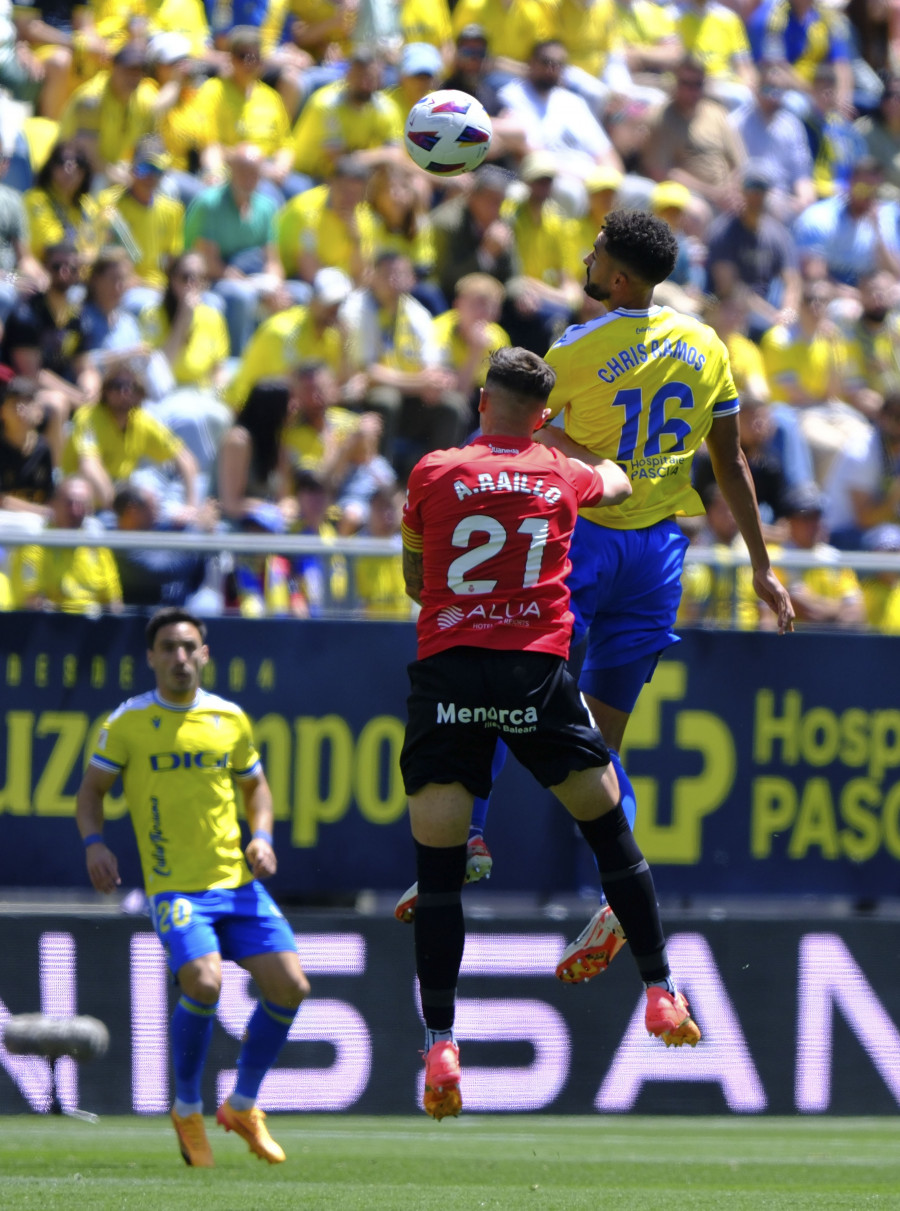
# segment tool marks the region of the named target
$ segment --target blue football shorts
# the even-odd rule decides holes
[[[675,520],[664,520],[642,529],[616,530],[579,517],[575,527],[570,554],[572,568],[567,581],[571,594],[571,608],[575,619],[571,646],[574,650],[587,634],[587,646],[579,682],[582,691],[630,714],[643,684],[651,678],[661,651],[680,641],[673,629],[682,594],[681,577],[688,540]]]
[[[237,961],[257,954],[296,951],[294,935],[278,906],[260,882],[254,880],[237,888],[190,892],[164,892],[153,895],[149,902],[153,926],[165,951],[170,970],[175,974],[185,963],[216,951],[225,959]]]

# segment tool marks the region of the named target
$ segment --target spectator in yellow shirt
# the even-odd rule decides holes
[[[132,42],[124,45],[115,55],[110,71],[100,73],[79,87],[70,98],[60,124],[60,134],[63,139],[76,141],[88,157],[95,171],[122,180],[136,143],[142,136],[151,132],[154,124],[154,106],[157,90],[154,81],[145,78],[145,50],[142,44]]]
[[[825,500],[817,484],[811,483],[792,490],[785,503],[790,536],[783,549],[809,552],[816,556],[817,566],[807,569],[777,569],[778,551],[773,549],[771,553],[777,577],[788,587],[795,612],[797,626],[805,630],[804,624],[829,627],[858,628],[865,625],[866,619],[864,598],[855,571],[836,566],[838,551],[822,540],[822,523]]]
[[[574,319],[583,301],[583,285],[569,270],[573,258],[572,249],[578,233],[573,220],[565,216],[550,198],[557,172],[555,156],[543,151],[534,151],[526,156],[520,169],[520,177],[528,186],[528,194],[523,200],[509,207],[509,217],[522,265],[522,274],[506,284],[506,300],[501,319],[512,343],[538,352],[547,350],[566,325]]]
[[[468,400],[470,408],[469,425],[475,428],[479,392],[485,381],[490,353],[510,344],[509,336],[498,322],[504,298],[504,287],[488,274],[472,273],[465,275],[457,281],[453,308],[436,317],[434,321],[434,335],[443,356],[444,366],[456,375],[456,389],[462,397]]]
[[[703,524],[690,538],[691,549],[713,550],[716,557],[716,565],[686,560],[682,574],[682,596],[677,615],[677,625],[742,630],[757,630],[766,618],[754,591],[750,564],[739,562],[734,556],[746,555],[746,548],[731,510],[714,478],[699,494],[707,512]]]
[[[447,0],[401,0],[399,17],[401,38],[405,46],[413,44],[429,44],[439,52],[443,66],[448,72],[453,59],[453,31],[450,7]]]
[[[200,176],[204,154],[212,139],[213,131],[198,100],[199,92],[194,76],[197,66],[191,55],[191,45],[188,37],[175,33],[159,33],[150,40],[147,52],[148,63],[159,88],[154,105],[156,129],[164,144],[170,159],[166,180],[175,186],[180,201],[186,206],[212,178]]]
[[[10,563],[13,607],[19,609],[57,610],[67,613],[96,615],[103,611],[120,612],[122,608],[122,591],[116,563],[108,548],[79,546],[61,547],[35,545],[20,548],[12,555]],[[74,475],[63,480],[56,486],[51,502],[53,515],[51,523],[53,529],[80,530],[93,511],[91,486],[82,476]]]
[[[311,283],[319,269],[325,266],[339,268],[356,283],[362,283],[370,272],[374,258],[375,221],[371,209],[365,200],[366,184],[371,172],[357,154],[339,157],[327,183],[316,186],[292,198],[275,216],[279,253],[286,277],[290,280]]]
[[[293,156],[289,118],[282,99],[276,91],[259,79],[261,67],[261,40],[259,30],[252,26],[236,26],[229,35],[231,76],[209,79],[199,90],[197,101],[209,125],[210,142],[203,154],[204,169],[214,179],[221,180],[224,176],[224,151],[247,142],[257,147],[263,152],[261,189],[278,203],[309,185],[307,181],[290,180]]]
[[[860,578],[865,603],[867,620],[871,629],[883,634],[900,634],[900,573],[886,569]],[[893,523],[882,523],[865,532],[862,539],[862,545],[865,550],[883,553],[896,559],[900,551],[900,525]]]
[[[477,25],[484,29],[494,61],[494,71],[506,78],[523,75],[535,43],[554,37],[555,14],[556,6],[554,0],[504,0],[503,4],[495,0],[459,0],[452,12],[453,31],[457,36],[466,26]]]
[[[99,245],[97,203],[91,193],[92,173],[88,156],[72,141],[61,140],[53,147],[47,160],[37,176],[34,187],[24,194],[23,201],[28,222],[29,242],[33,256],[42,259],[46,249],[64,242],[73,244],[84,259],[95,256]]]
[[[206,282],[204,261],[195,251],[177,255],[169,266],[165,289],[161,301],[144,308],[139,317],[141,332],[150,347],[161,351],[167,362],[175,383],[181,387],[193,387],[207,391],[217,390],[223,383],[229,350],[228,332],[221,311],[203,302],[202,295]]]
[[[58,121],[73,90],[85,78],[84,67],[91,58],[102,65],[108,62],[109,52],[103,39],[94,31],[81,6],[74,6],[71,22],[65,20],[66,4],[50,13],[37,8],[15,5],[11,13],[19,43],[36,63],[41,78],[35,113],[54,122]]]
[[[793,324],[776,324],[763,335],[760,343],[773,400],[790,405],[797,412],[799,425],[813,453],[816,482],[823,483],[836,452],[868,429],[868,422],[844,398],[845,377],[848,366],[847,341],[826,313],[833,296],[833,287],[826,279],[803,282],[798,318]]]
[[[271,0],[262,28],[265,71],[278,79],[276,86],[291,118],[294,122],[302,107],[304,99],[317,89],[342,78],[358,13],[357,0]],[[270,43],[265,36],[275,8],[284,10],[277,23],[274,42]],[[275,45],[283,30],[286,35],[285,40]]]
[[[297,410],[285,431],[283,440],[293,467],[297,470],[315,471],[325,481],[331,482],[333,468],[348,437],[354,433],[359,423],[359,414],[338,406],[339,392],[334,373],[324,361],[312,359],[299,364],[292,377],[292,383],[297,395]]]
[[[397,545],[394,553],[379,555],[375,554],[357,555],[351,559],[351,566],[356,610],[364,617],[392,620],[404,620],[413,617],[413,603],[406,593],[402,565],[402,543],[400,539],[401,512],[396,487],[385,486],[377,489],[370,499],[368,521],[360,531],[360,536],[389,541]]]
[[[351,0],[289,0],[289,11],[292,18],[291,37],[293,44],[304,51],[314,63],[319,64],[344,60],[351,49],[351,39],[356,19],[357,5]]]
[[[117,484],[130,478],[138,465],[145,461],[157,464],[173,463],[183,483],[185,502],[188,510],[196,509],[196,461],[181,441],[143,409],[144,387],[140,377],[128,362],[113,362],[105,369],[99,402],[80,408],[74,419],[72,431],[63,452],[62,469],[67,474],[79,473],[90,485],[97,503],[104,508],[111,508]]]
[[[139,314],[143,308],[159,301],[166,282],[166,273],[169,262],[184,250],[184,206],[161,192],[159,186],[168,164],[165,148],[158,136],[146,136],[138,142],[133,156],[128,187],[114,186],[100,195],[99,202],[105,244],[124,248],[133,264],[132,278],[122,304],[132,314]]]
[[[598,166],[583,181],[587,197],[587,209],[585,214],[573,221],[570,249],[570,259],[567,264],[568,273],[580,282],[584,272],[583,257],[586,249],[592,246],[608,213],[618,205],[618,192],[624,180],[622,172],[615,166]]]
[[[396,105],[380,88],[381,69],[374,52],[368,46],[358,46],[353,52],[344,79],[318,89],[307,101],[294,128],[295,170],[319,180],[328,179],[338,157],[355,151],[367,166],[400,157],[404,119]]]
[[[757,78],[747,33],[740,16],[731,8],[715,0],[687,0],[676,8],[676,31],[687,54],[705,65],[707,76],[707,94],[719,101],[729,109],[733,109],[752,100]]]
[[[227,375],[226,362],[229,352],[228,332],[222,312],[202,301],[205,281],[203,260],[196,252],[189,252],[178,257],[171,263],[166,290],[161,303],[144,310],[139,317],[141,331],[151,348],[159,351],[174,385],[159,398],[144,405],[145,409],[183,442],[197,462],[197,499],[206,502],[210,477],[214,472],[220,440],[233,421],[233,411],[218,395]]]
[[[373,214],[375,255],[385,250],[394,250],[408,256],[414,267],[416,279],[412,294],[435,315],[446,309],[447,304],[436,278],[434,241],[429,216],[431,197],[431,187],[422,183],[420,173],[403,163],[386,163],[376,167],[370,177],[367,200]]]
[[[314,360],[324,362],[339,380],[345,377],[344,339],[339,322],[339,311],[353,289],[349,278],[339,269],[327,267],[318,271],[313,280],[312,295],[308,306],[296,306],[275,314],[261,324],[248,343],[237,371],[226,391],[226,397],[234,407],[242,406],[255,384],[264,378],[287,375],[302,363]]]
[[[441,352],[436,342],[432,315],[410,294],[415,278],[409,259],[393,251],[383,251],[376,260],[370,285],[354,292],[344,305],[343,317],[348,333],[348,359],[351,376],[344,385],[344,398],[362,408],[380,413],[384,421],[384,451],[403,480],[419,458],[430,450],[454,446],[464,437],[469,403],[455,390],[455,376],[441,365]]]
[[[145,0],[147,20],[147,34],[151,39],[161,35],[182,37],[188,39],[191,54],[198,59],[210,58],[211,33],[203,0]],[[112,0],[118,5],[121,0]]]
[[[413,106],[423,97],[440,86],[440,82],[444,74],[444,67],[440,51],[434,46],[426,42],[411,42],[404,46],[399,65],[399,77],[397,86],[386,93],[397,105],[404,122]]]

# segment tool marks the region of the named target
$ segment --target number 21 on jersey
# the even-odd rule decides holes
[[[493,592],[498,583],[496,579],[466,579],[466,574],[501,553],[509,539],[508,531],[499,520],[489,515],[467,516],[456,525],[451,541],[454,547],[465,548],[465,552],[450,563],[447,575],[448,587],[457,595],[487,594]],[[549,532],[549,523],[545,518],[531,517],[523,519],[516,532],[530,536],[522,573],[521,588],[531,588],[539,582],[543,554]],[[469,550],[472,537],[477,534],[487,534],[487,541]]]

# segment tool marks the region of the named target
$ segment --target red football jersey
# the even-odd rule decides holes
[[[603,495],[602,477],[594,469],[523,437],[480,436],[464,448],[435,451],[421,459],[410,475],[402,528],[405,547],[422,553],[424,573],[422,608],[418,621],[418,653],[421,658],[455,646],[481,646],[493,649],[533,650],[567,656],[573,620],[565,581],[570,569],[568,550],[579,507],[597,503]]]

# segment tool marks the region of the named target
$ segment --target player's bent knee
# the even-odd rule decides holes
[[[615,808],[620,799],[618,780],[612,763],[570,773],[564,782],[550,789],[576,820],[590,820],[598,818]]]
[[[221,990],[222,977],[220,962],[211,962],[206,955],[203,959],[192,961],[183,965],[178,971],[177,976],[179,985],[184,993],[202,1004],[213,1005],[218,1002]]]

